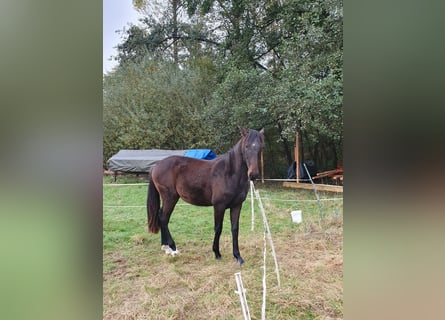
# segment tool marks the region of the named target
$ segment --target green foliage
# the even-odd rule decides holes
[[[326,149],[327,144],[334,151],[336,160],[341,161],[341,155],[343,136],[342,132],[343,124],[343,111],[342,107],[343,89],[343,79],[342,68],[343,64],[342,21],[342,3],[336,0],[312,2],[292,1],[286,4],[288,9],[283,12],[283,25],[293,32],[291,36],[284,40],[281,46],[282,51],[288,59],[287,65],[282,74],[287,83],[294,89],[289,97],[296,107],[294,113],[287,113],[283,127],[290,129],[284,134],[289,137],[293,135],[296,129],[300,129],[305,135],[308,144],[316,148],[322,145]],[[330,166],[336,166],[333,162]],[[295,123],[294,127],[290,123]]]
[[[343,82],[342,3],[338,0],[321,1],[291,0],[284,3],[265,0],[222,1],[195,0],[170,2],[157,17],[152,13],[143,19],[144,27],[131,26],[126,32],[126,38],[118,48],[119,68],[104,77],[104,161],[120,149],[165,148],[171,149],[200,147],[213,148],[218,154],[227,151],[239,137],[239,126],[266,129],[266,175],[276,177],[285,175],[287,167],[292,160],[295,132],[299,131],[302,138],[302,160],[315,159],[319,169],[331,169],[342,161],[343,123]],[[135,6],[142,12],[150,4],[145,1],[135,1]]]
[[[104,161],[120,149],[148,149],[153,148],[180,149],[206,147],[206,131],[202,120],[205,101],[204,97],[208,95],[213,82],[206,66],[200,66],[193,69],[179,70],[171,63],[154,61],[149,59],[145,59],[139,63],[129,62],[121,66],[111,75],[105,76],[104,81],[104,110],[103,114],[104,130]]]
[[[233,143],[234,139],[239,138],[239,133],[238,126],[251,127],[249,128],[261,129],[264,125],[263,118],[261,111],[257,104],[258,100],[256,94],[257,88],[254,84],[260,83],[261,76],[256,69],[241,70],[236,68],[232,68],[226,71],[226,77],[218,85],[213,92],[207,111],[207,117],[209,125],[217,132],[225,132],[219,137],[219,141],[214,141],[224,149],[228,149]]]

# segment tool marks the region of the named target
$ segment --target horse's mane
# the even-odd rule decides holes
[[[238,164],[236,160],[236,154],[239,153],[238,150],[239,149],[242,142],[247,137],[242,137],[231,149],[222,155],[220,156],[221,160],[225,162],[229,169],[227,173],[232,176],[235,172]]]

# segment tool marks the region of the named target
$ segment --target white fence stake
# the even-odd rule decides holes
[[[240,300],[243,314],[245,320],[251,320],[250,314],[245,294],[246,290],[244,289],[241,277],[241,273],[237,272],[236,274],[235,272],[235,277],[237,285],[237,291],[234,292],[240,296]]]
[[[254,229],[254,194],[253,196],[254,190],[254,186],[253,181],[250,181],[250,185],[251,199],[251,231],[255,230]]]
[[[263,250],[263,276],[262,280],[263,288],[263,292],[262,311],[262,315],[261,319],[264,320],[267,318],[265,317],[266,311],[266,254],[267,250],[266,249],[267,245],[266,238],[266,228],[264,228],[263,239],[264,244],[263,245],[264,249]]]

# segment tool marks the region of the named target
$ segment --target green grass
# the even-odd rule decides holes
[[[242,319],[239,297],[234,292],[236,284],[233,274],[241,270],[252,319],[261,319],[263,247],[263,221],[255,200],[255,230],[251,231],[250,192],[244,203],[240,219],[239,241],[241,254],[246,262],[241,268],[233,259],[229,215],[227,210],[219,247],[224,259],[216,261],[212,251],[213,231],[213,208],[191,206],[180,200],[172,215],[169,227],[180,253],[177,257],[166,256],[160,249],[160,234],[148,234],[145,204],[147,193],[147,185],[135,186],[104,186],[103,246],[104,296],[104,319]],[[262,184],[257,181],[256,186],[260,193],[269,223],[277,255],[281,277],[281,287],[277,288],[273,260],[268,247],[267,266],[267,294],[266,315],[267,319],[317,319],[342,317],[342,201],[323,201],[324,218],[320,221],[318,206],[316,202],[314,193],[309,190],[286,189],[275,183]],[[300,225],[291,222],[290,211],[298,209],[303,211],[303,221]],[[341,198],[341,194],[325,192],[319,194],[320,198]],[[125,183],[144,182],[126,177]],[[110,183],[110,177],[105,177],[103,183]],[[114,207],[110,206],[137,206],[133,207]],[[117,183],[123,183],[119,176]]]

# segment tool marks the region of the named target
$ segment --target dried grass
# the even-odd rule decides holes
[[[173,257],[165,256],[160,249],[158,236],[134,235],[131,239],[132,244],[130,249],[118,249],[104,252],[104,312],[103,316],[105,320],[135,319],[243,319],[238,297],[234,292],[236,288],[234,273],[241,270],[244,286],[247,290],[247,298],[252,319],[261,319],[263,256],[263,229],[256,227],[252,233],[249,225],[249,231],[243,230],[240,236],[240,250],[246,262],[241,268],[231,257],[231,234],[224,231],[221,240],[221,251],[225,257],[220,261],[215,260],[211,248],[211,242],[197,238],[179,246],[180,255]],[[342,217],[326,217],[320,224],[317,219],[306,220],[300,226],[295,225],[281,229],[276,233],[272,232],[281,275],[281,288],[277,287],[273,261],[269,249],[267,260],[267,294],[266,317],[272,319],[342,319],[343,315],[343,291],[342,287],[343,269],[343,224]],[[274,223],[274,218],[287,218],[291,225],[289,212],[275,207],[266,201],[266,208],[270,224]]]

